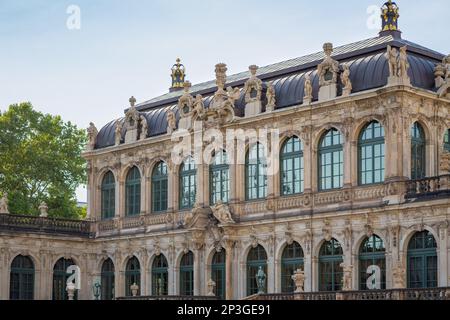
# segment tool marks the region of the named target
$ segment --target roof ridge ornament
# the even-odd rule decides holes
[[[396,38],[401,38],[401,32],[398,27],[398,20],[400,16],[399,13],[399,8],[397,4],[391,0],[385,2],[381,8],[382,28],[380,32],[380,36],[392,35]]]
[[[185,81],[186,72],[186,68],[185,67],[181,62],[180,58],[176,58],[176,62],[172,67],[172,71],[171,75],[172,81],[172,85],[170,89],[170,92],[177,91],[183,89]]]

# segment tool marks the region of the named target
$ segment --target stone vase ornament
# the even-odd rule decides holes
[[[130,286],[131,293],[133,297],[134,297],[138,296],[139,288],[139,287],[136,283],[132,283],[134,284]]]
[[[211,279],[210,279],[207,284],[208,290],[207,296],[215,296],[215,291],[216,283]]]
[[[303,270],[299,269],[297,269],[291,277],[291,278],[294,282],[296,287],[295,293],[303,293],[304,291],[304,287],[305,275]]]

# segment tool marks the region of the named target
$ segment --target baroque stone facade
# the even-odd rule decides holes
[[[119,121],[110,138],[92,124],[89,132],[90,142],[84,156],[88,163],[88,214],[89,232],[82,235],[39,231],[18,232],[23,222],[14,222],[18,229],[8,228],[0,219],[0,299],[10,298],[10,277],[12,260],[19,255],[30,257],[34,264],[34,299],[52,299],[54,266],[60,258],[72,259],[81,269],[81,286],[78,299],[94,299],[93,285],[102,281],[102,265],[110,258],[114,266],[113,277],[114,297],[125,297],[132,284],[136,294],[146,296],[162,294],[161,281],[155,274],[155,261],[162,257],[166,259],[164,285],[168,295],[183,295],[188,291],[182,278],[183,271],[193,272],[192,295],[207,296],[220,287],[225,299],[240,299],[252,294],[250,251],[260,248],[267,255],[259,265],[265,268],[267,294],[286,291],[285,284],[291,281],[292,291],[307,292],[328,291],[323,288],[326,275],[321,270],[324,243],[337,242],[342,251],[333,276],[341,279],[332,283],[331,290],[359,290],[363,287],[361,258],[363,243],[374,236],[381,240],[384,248],[383,289],[404,288],[412,284],[408,277],[411,238],[424,231],[436,241],[435,287],[450,287],[450,171],[444,163],[449,158],[444,137],[450,128],[450,99],[430,88],[424,88],[420,79],[408,76],[407,54],[416,55],[415,48],[404,47],[396,29],[385,29],[377,40],[377,47],[366,47],[391,71],[389,77],[384,76],[382,85],[361,83],[352,58],[362,53],[354,51],[332,57],[333,46],[327,42],[321,59],[314,60],[314,67],[298,65],[296,70],[286,69],[286,74],[299,78],[296,104],[281,105],[288,94],[271,74],[265,77],[263,68],[250,67],[250,76],[234,82],[235,88],[227,87],[226,64],[216,65],[216,88],[197,90],[188,83],[184,83],[184,92],[173,91],[161,101],[161,110],[167,110],[166,118],[159,118],[164,131],[153,134],[160,124],[148,119],[145,103],[135,106],[135,99],[126,114],[125,133]],[[280,151],[290,138],[296,137],[302,144],[302,189],[286,195],[282,169],[266,174],[265,196],[249,200],[248,164],[238,162],[239,150],[230,153],[228,198],[215,201],[211,193],[212,163],[200,163],[195,167],[195,202],[184,207],[182,197],[182,164],[174,162],[173,153],[179,142],[174,136],[184,130],[192,138],[206,128],[214,128],[216,136],[226,136],[227,130],[266,129],[280,130],[278,145]],[[361,135],[370,123],[376,123],[384,129],[383,178],[375,183],[362,183]],[[323,137],[331,130],[340,131],[342,151],[340,182],[337,188],[327,188],[324,179]],[[131,214],[127,174],[135,167],[140,174],[138,212]],[[157,183],[154,173],[162,161],[166,167],[165,207],[155,202]],[[301,265],[287,275],[285,249],[296,243],[302,250]],[[413,145],[416,127],[420,127],[425,138],[423,146],[424,160],[419,169]],[[103,182],[108,172],[113,175],[112,203],[106,204]],[[441,70],[443,57],[431,52],[427,58],[432,73],[421,77],[435,79],[433,60]],[[139,263],[138,283],[131,277],[127,265],[133,256]],[[193,151],[201,155],[210,146],[204,141]],[[223,271],[219,283],[214,278],[219,264]],[[193,263],[185,265],[184,258],[192,252]],[[112,209],[112,215],[104,219],[105,205]],[[424,172],[419,180],[412,177],[416,169]],[[215,262],[216,253],[224,253],[224,261]],[[385,20],[391,17],[384,11]]]

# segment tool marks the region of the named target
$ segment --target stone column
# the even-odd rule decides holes
[[[173,266],[169,268],[169,285],[168,294],[171,295],[178,295],[180,294],[179,285],[179,271],[180,271],[178,267]]]
[[[274,259],[274,275],[273,280],[274,284],[274,288],[273,292],[276,293],[281,293],[281,260],[279,259]]]
[[[268,255],[267,266],[267,276],[266,274],[267,280],[267,284],[266,293],[275,293],[275,277],[279,275],[276,275],[275,272],[275,260],[273,254],[269,256]]]
[[[202,269],[202,264],[203,248],[199,248],[194,250],[194,296],[197,296],[202,295],[202,287],[201,283],[202,283],[201,279]]]
[[[146,186],[147,188],[147,180],[146,171],[147,171],[145,167],[143,167],[142,170],[141,184],[140,196],[140,212],[141,214],[145,214],[148,213],[146,203],[147,205],[147,198],[148,196]]]
[[[115,218],[120,218],[120,215],[122,211],[121,208],[122,202],[120,198],[121,196],[121,189],[123,186],[123,185],[121,186],[121,183],[119,178],[116,178],[115,191]]]

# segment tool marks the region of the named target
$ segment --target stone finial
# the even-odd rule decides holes
[[[211,279],[210,279],[207,284],[208,288],[208,291],[207,296],[215,296],[215,291],[216,283]]]
[[[179,90],[183,88],[184,86],[186,74],[186,69],[185,67],[182,63],[181,65],[181,61],[178,57],[176,61],[176,62],[172,67],[171,77],[172,79],[172,85],[170,89],[171,92]]]
[[[272,83],[268,83],[270,84],[267,84],[267,90],[266,95],[267,99],[266,112],[271,112],[275,110],[276,104],[276,94],[275,89]]]
[[[185,93],[189,94],[190,90],[190,89],[192,86],[191,82],[189,81],[185,81],[183,85],[184,91]]]
[[[133,283],[130,287],[131,293],[133,297],[134,297],[138,296],[139,288],[139,286],[135,283]]]
[[[71,282],[66,285],[66,289],[68,296],[68,300],[70,301],[74,300],[75,291],[76,289],[75,284],[74,284]]]
[[[40,217],[46,218],[47,216],[48,218],[48,207],[46,203],[44,202],[42,202],[38,208],[40,212]]]
[[[129,100],[130,106],[133,107],[135,106],[137,100],[136,99],[133,95]]]
[[[256,77],[257,69],[258,71],[258,66],[252,64],[249,68],[250,73],[250,77],[245,83],[243,90],[246,105],[245,108],[245,116],[248,117],[254,116],[261,113],[262,107],[261,99],[262,93],[262,81]],[[233,100],[237,100],[240,96],[240,95]]]
[[[225,86],[227,77],[226,74],[227,69],[227,65],[224,63],[219,63],[215,65],[216,83],[218,87],[218,88],[223,90]]]
[[[297,269],[291,277],[291,278],[294,282],[296,287],[295,293],[302,293],[304,292],[304,288],[305,276],[304,271],[300,269]]]
[[[343,71],[341,75],[341,80],[343,88],[342,93],[343,96],[348,96],[351,94],[352,90],[352,83],[350,77],[350,70],[348,65],[346,63],[343,67]]]
[[[333,51],[333,47],[332,43],[324,43],[323,48],[325,54],[325,58],[322,63],[319,64],[317,69],[319,78],[319,101],[322,101],[336,98],[337,94],[337,85],[339,69],[339,63],[331,57]]]
[[[399,32],[398,24],[398,20],[400,16],[399,13],[399,8],[396,3],[391,0],[390,0],[386,2],[385,2],[381,9],[382,29],[380,33],[380,35],[384,35],[390,32],[396,31]]]
[[[90,150],[94,150],[97,136],[98,135],[98,131],[94,123],[90,122],[90,124],[88,128],[87,127],[88,141],[87,149]]]
[[[325,54],[327,57],[331,57],[331,55],[333,52],[333,44],[331,43],[325,43],[323,46],[323,50]]]
[[[251,65],[250,67],[249,65],[249,70],[252,77],[256,77],[257,70],[260,68],[256,65]]]
[[[8,207],[8,194],[6,193],[4,193],[2,197],[1,199],[0,197],[0,214],[8,214],[10,213]]]

